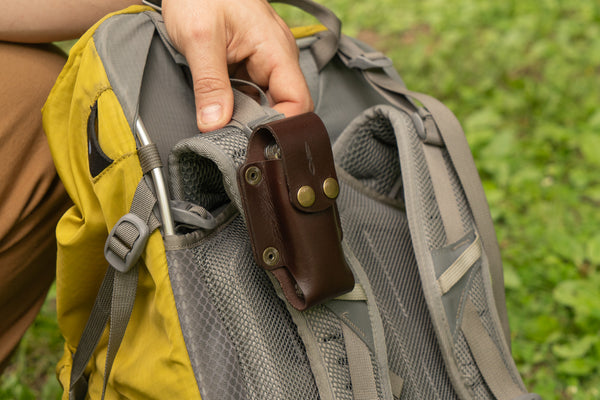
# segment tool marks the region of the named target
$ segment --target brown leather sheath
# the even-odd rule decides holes
[[[339,192],[330,142],[326,129],[318,116],[312,112],[298,116],[279,120],[257,127],[250,137],[246,162],[238,171],[238,181],[255,260],[260,266],[272,272],[280,284],[287,299],[294,308],[303,310],[352,290],[354,286],[354,277],[344,258],[341,244],[342,232],[335,200]]]

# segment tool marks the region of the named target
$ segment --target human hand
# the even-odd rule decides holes
[[[289,116],[311,111],[313,107],[312,99],[298,63],[298,50],[293,37],[288,27],[265,0],[162,0],[162,12],[167,30],[176,48],[186,57],[191,71],[195,95],[198,127],[203,133],[222,127],[231,120],[233,109],[233,98],[229,78],[230,71],[237,77],[246,78],[265,89],[273,107],[279,112]]]

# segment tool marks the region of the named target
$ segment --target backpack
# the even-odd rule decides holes
[[[462,399],[534,400],[540,397],[527,392],[511,356],[500,254],[484,193],[462,129],[453,114],[433,97],[409,91],[387,57],[357,40],[340,34],[340,22],[330,10],[308,0],[286,0],[316,16],[324,25],[294,30],[300,52],[300,63],[315,103],[315,112],[287,119],[270,108],[265,95],[250,82],[232,81],[235,102],[233,120],[223,129],[200,135],[195,122],[194,99],[185,58],[171,45],[160,13],[148,6],[134,6],[105,17],[75,44],[43,110],[43,119],[56,168],[74,204],[57,225],[57,315],[66,346],[56,372],[65,390],[63,398],[292,399]]]

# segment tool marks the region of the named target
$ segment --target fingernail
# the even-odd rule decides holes
[[[219,104],[212,104],[205,107],[201,109],[201,120],[203,124],[211,124],[216,122],[221,119],[222,111],[222,106]]]

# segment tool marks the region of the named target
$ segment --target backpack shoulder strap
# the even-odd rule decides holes
[[[362,68],[357,66],[361,71],[366,81],[390,103],[411,115],[420,110],[411,99],[419,100],[431,115],[462,185],[469,204],[485,250],[489,261],[492,286],[497,313],[501,322],[506,343],[510,347],[510,331],[506,307],[503,270],[500,252],[489,208],[476,166],[463,130],[459,122],[452,112],[438,100],[428,95],[410,91],[396,76],[397,72],[390,72],[389,66],[375,64],[371,65],[365,64]],[[342,37],[340,43],[340,57],[346,65],[352,64],[352,60],[363,58],[373,58],[373,54],[367,54],[355,43],[350,38]]]

